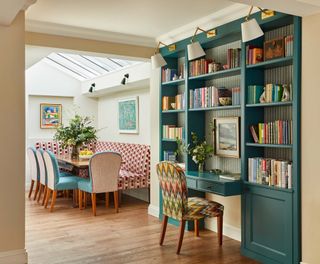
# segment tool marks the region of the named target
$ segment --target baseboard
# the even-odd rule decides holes
[[[148,214],[157,218],[159,218],[159,207],[157,206],[153,206],[155,205],[150,204],[148,208]]]
[[[28,263],[28,259],[26,250],[24,249],[20,249],[22,250],[15,250],[0,252],[0,264],[24,264]]]
[[[241,229],[224,223],[223,226],[223,235],[231,238],[238,241],[241,241]],[[209,218],[205,220],[205,228],[212,231],[217,232],[217,227],[216,220],[214,220]]]

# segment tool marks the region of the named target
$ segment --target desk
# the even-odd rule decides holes
[[[204,192],[212,193],[224,196],[240,195],[242,193],[241,189],[242,189],[242,180],[234,180],[236,181],[230,180],[220,179],[219,175],[207,172],[200,173],[197,171],[188,171],[185,173],[187,181],[187,187],[194,190]]]

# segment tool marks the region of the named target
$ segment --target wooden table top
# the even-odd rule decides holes
[[[58,154],[57,159],[59,163],[63,163],[67,164],[80,168],[88,168],[89,166],[89,159],[83,159],[85,160],[77,159],[72,159],[68,156],[59,155]]]

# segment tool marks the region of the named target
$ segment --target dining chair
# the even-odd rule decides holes
[[[43,156],[43,152],[45,152],[41,149],[39,149],[36,151],[36,155],[38,160],[40,177],[40,184],[38,197],[37,202],[39,203],[42,194],[43,192],[43,197],[42,204],[43,206],[45,201],[47,189],[47,173],[45,164]]]
[[[50,212],[52,212],[54,207],[57,195],[57,191],[74,190],[78,189],[78,181],[82,178],[75,176],[62,177],[62,174],[60,173],[58,164],[57,160],[55,156],[52,152],[48,151],[44,151],[43,154],[44,161],[47,173],[47,190],[45,202],[44,206],[45,206],[46,209],[51,195],[52,194],[51,206],[50,207]]]
[[[223,215],[224,209],[223,205],[219,204],[219,203],[202,198],[196,197],[188,197],[188,189],[184,172],[177,164],[170,162],[160,162],[157,166],[157,172],[162,193],[163,215],[162,231],[160,237],[160,245],[163,245],[163,243],[165,236],[168,219],[170,217],[179,221],[180,221],[180,232],[178,245],[176,253],[180,254],[184,233],[186,221],[194,221],[194,232],[195,236],[199,236],[199,220],[200,220],[206,217],[217,217],[219,245],[222,245]]]
[[[92,156],[89,162],[89,179],[81,179],[78,184],[79,194],[79,207],[81,210],[83,209],[82,204],[83,196],[85,197],[84,202],[86,205],[86,193],[91,193],[91,197],[92,205],[93,215],[96,216],[96,193],[105,193],[106,197],[106,207],[109,207],[109,193],[113,191],[114,197],[114,204],[116,213],[118,213],[118,184],[119,172],[121,165],[121,161],[122,159],[120,154],[115,152],[101,152]]]
[[[36,149],[33,147],[29,147],[27,150],[27,154],[29,162],[29,168],[31,179],[31,183],[28,198],[30,198],[31,197],[34,185],[36,182],[36,187],[34,195],[34,199],[35,201],[39,190],[40,184],[40,177],[38,160],[36,154]]]

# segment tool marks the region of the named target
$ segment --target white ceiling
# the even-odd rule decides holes
[[[46,23],[97,30],[101,31],[112,32],[155,38],[178,27],[180,27],[195,20],[232,5],[232,2],[225,0],[189,0],[180,1],[164,0],[161,1],[149,0],[79,0],[75,1],[57,0],[39,0],[27,10],[26,21],[37,22]]]

